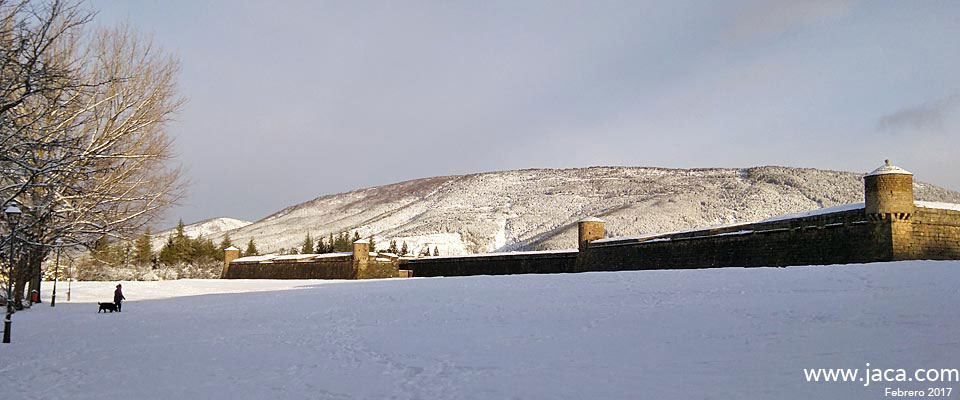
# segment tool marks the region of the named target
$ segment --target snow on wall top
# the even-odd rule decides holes
[[[594,217],[588,217],[580,220],[579,222],[604,222],[604,221],[598,218]]]
[[[657,238],[663,236],[669,236],[679,234],[725,228],[749,225],[755,222],[743,222],[745,223],[723,224],[677,231],[663,232],[659,232],[628,236],[607,238],[592,241],[591,243],[602,243],[644,239],[653,238]]]
[[[269,254],[265,255],[244,257],[233,260],[233,262],[238,262],[242,263],[247,262],[265,262],[280,261],[301,260],[316,259],[352,256],[352,252],[339,252],[335,253],[315,254],[297,254],[285,255]]]
[[[839,212],[849,211],[859,209],[865,208],[865,203],[861,202],[857,203],[852,203],[838,206],[830,207],[799,213],[788,214],[772,217],[759,221],[761,222],[771,222],[808,217]]]
[[[348,256],[352,256],[354,254],[351,252],[338,252],[334,253],[329,253],[312,255],[315,256],[313,257],[318,259],[323,258],[331,258]]]
[[[912,173],[901,168],[890,164],[889,160],[885,160],[885,164],[866,175],[868,176],[872,176],[888,174],[900,174],[913,175]]]
[[[277,257],[276,255],[269,254],[271,255],[251,256],[243,257],[235,259],[231,262],[237,262],[241,263],[246,262],[258,262],[269,261]]]
[[[511,256],[532,255],[561,254],[577,253],[578,249],[567,249],[565,250],[556,250],[534,251],[515,251],[507,252],[485,253],[461,255],[441,256],[435,256],[417,257],[420,259],[437,259],[460,258],[491,257]]]
[[[960,204],[942,202],[920,201],[915,201],[915,206],[921,208],[944,209],[951,210],[960,211]]]
[[[720,225],[670,232],[651,233],[631,236],[608,238],[593,241],[590,243],[603,243],[646,239],[655,237],[647,242],[670,240],[669,236],[686,233],[749,225],[757,223],[775,222],[784,220],[802,218],[827,214],[861,209],[865,207],[864,203],[860,202],[825,208],[798,213],[787,214],[768,218],[757,222],[750,222]],[[717,236],[752,233],[754,231],[743,230],[735,232],[716,234],[710,236]],[[937,203],[940,204],[950,204],[948,203]]]
[[[275,261],[300,260],[303,260],[316,258],[317,254],[293,254],[289,255],[284,255],[274,258]]]

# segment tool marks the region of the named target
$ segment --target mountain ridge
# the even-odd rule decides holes
[[[199,236],[210,237],[210,235],[227,232],[253,223],[254,222],[227,217],[215,217],[184,225],[184,234],[189,237],[196,238]],[[158,251],[164,245],[168,238],[174,235],[176,231],[176,226],[154,234],[151,238],[151,246]],[[224,235],[218,235],[221,239]]]
[[[322,196],[284,208],[256,222],[228,231],[235,244],[244,244],[252,236],[262,251],[273,251],[299,245],[308,231],[314,237],[356,230],[363,238],[374,234],[376,246],[383,249],[392,238],[399,244],[405,241],[413,254],[425,247],[437,247],[445,255],[498,251],[576,248],[575,222],[582,217],[595,216],[606,219],[608,237],[687,229],[732,222],[748,222],[779,215],[863,201],[863,173],[777,166],[738,168],[686,168],[600,166],[576,168],[537,168],[421,178]],[[916,199],[960,203],[960,193],[922,182],[915,182]],[[224,233],[215,233],[210,236],[218,241]]]

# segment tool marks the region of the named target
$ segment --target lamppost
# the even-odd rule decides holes
[[[10,225],[10,235],[9,239],[10,243],[9,260],[7,280],[7,310],[4,322],[4,328],[3,343],[10,343],[11,329],[11,319],[14,311],[13,304],[13,288],[14,254],[14,248],[15,230],[22,212],[15,203],[11,203],[4,211],[7,223]]]
[[[56,288],[58,279],[59,263],[60,254],[62,242],[61,237],[56,240],[57,247],[57,251],[54,276],[55,280],[54,281],[51,302],[51,307],[55,307],[56,295]]]

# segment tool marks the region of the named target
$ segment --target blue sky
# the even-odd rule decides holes
[[[95,0],[90,5],[101,12],[96,20],[103,26],[128,21],[182,61],[181,87],[188,102],[169,128],[191,184],[189,197],[170,213],[167,224],[223,216],[255,220],[287,206],[326,194],[423,177],[521,168],[608,165],[676,167],[738,167],[780,165],[855,171],[871,171],[886,158],[915,173],[917,179],[960,191],[957,151],[960,135],[960,1],[661,1],[505,2],[137,1]]]

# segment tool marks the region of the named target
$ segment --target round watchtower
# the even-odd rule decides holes
[[[889,160],[885,160],[885,164],[871,172],[864,177],[865,185],[865,211],[869,220],[876,221],[888,219],[895,219],[906,220],[914,213],[915,209],[913,191],[913,174],[901,168],[890,164]]]
[[[604,238],[604,221],[598,218],[592,217],[583,219],[578,222],[578,247],[579,251],[584,251],[590,241],[598,240]]]

